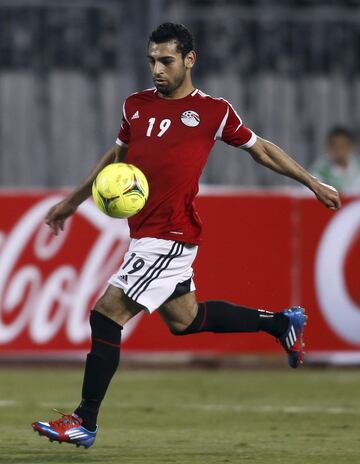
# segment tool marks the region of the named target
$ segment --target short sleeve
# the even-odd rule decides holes
[[[249,148],[255,143],[257,138],[254,132],[244,125],[240,117],[229,102],[226,101],[226,112],[218,129],[215,135],[215,139],[221,140],[230,145],[237,147],[245,148]]]
[[[123,114],[122,121],[118,134],[116,141],[117,146],[118,145],[128,145],[130,141],[130,124],[129,124],[126,112],[125,103],[127,102],[124,102],[123,109]]]

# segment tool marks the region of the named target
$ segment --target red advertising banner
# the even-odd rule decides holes
[[[302,198],[298,203],[299,248],[298,252],[299,274],[299,293],[302,302],[308,309],[310,320],[307,330],[308,345],[313,352],[321,351],[326,352],[346,351],[348,360],[352,354],[355,360],[360,361],[360,356],[353,352],[360,350],[360,199],[344,200],[342,209],[335,213],[323,208],[318,208],[315,201]]]
[[[278,310],[293,305],[305,305],[310,316],[306,335],[307,351],[313,355],[320,354],[329,356],[340,352],[355,356],[360,352],[360,200],[347,199],[343,208],[335,213],[327,210],[314,199],[301,194],[254,191],[204,195],[198,198],[197,206],[204,223],[204,238],[194,267],[198,300],[222,299],[252,307]],[[84,203],[66,225],[65,231],[55,238],[43,221],[47,210],[64,195],[51,192],[2,192],[0,196],[1,217],[0,222],[0,356],[5,357],[15,356],[76,358],[87,350],[89,345],[88,313],[107,285],[107,280],[119,267],[129,241],[126,221],[112,219],[99,212],[91,200]],[[123,349],[128,352],[154,353],[177,352],[230,354],[268,352],[280,352],[279,346],[266,334],[206,334],[173,337],[156,313],[151,315],[141,314],[128,323],[123,332]]]

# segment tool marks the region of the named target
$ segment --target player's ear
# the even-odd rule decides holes
[[[196,59],[196,52],[193,50],[192,50],[185,56],[185,60],[184,60],[186,69],[187,68],[192,68],[195,63]]]

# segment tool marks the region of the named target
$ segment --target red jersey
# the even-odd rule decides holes
[[[144,208],[136,215],[128,220],[131,238],[150,237],[180,241],[199,245],[201,238],[201,222],[194,205],[194,199],[198,191],[199,179],[215,141],[220,140],[237,147],[249,148],[256,142],[256,136],[251,130],[244,126],[241,119],[229,102],[221,98],[214,98],[196,89],[189,95],[180,99],[165,99],[159,96],[157,90],[153,88],[129,96],[123,106],[123,119],[116,143],[120,145],[129,145],[125,161],[135,165],[143,171],[149,183],[149,198]]]

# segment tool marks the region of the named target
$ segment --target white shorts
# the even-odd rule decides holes
[[[111,276],[109,283],[116,287],[122,288],[127,296],[145,307],[150,313],[157,309],[167,300],[195,290],[192,265],[197,253],[198,246],[175,241],[153,238],[131,239],[129,248],[119,269],[118,273]]]

